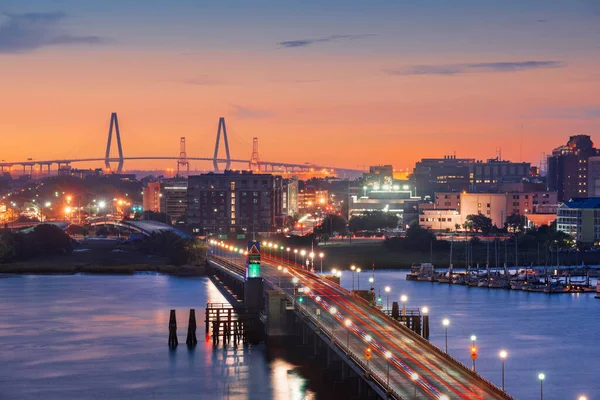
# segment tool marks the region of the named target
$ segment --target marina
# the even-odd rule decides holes
[[[478,265],[472,268],[468,265],[466,269],[455,270],[452,264],[445,271],[438,271],[432,263],[423,263],[411,266],[411,272],[406,275],[407,280],[447,284],[461,285],[472,287],[495,289],[517,290],[550,294],[569,293],[596,293],[596,298],[600,298],[600,288],[597,278],[600,272],[600,266],[582,266],[574,267],[562,266],[553,267],[543,266],[526,266],[510,269],[506,265],[502,268],[492,268],[488,265],[482,269]]]

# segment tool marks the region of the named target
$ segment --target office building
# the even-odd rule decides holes
[[[195,233],[203,233],[225,234],[235,232],[243,233],[260,232],[267,232],[273,230],[277,219],[283,215],[283,186],[281,177],[269,174],[255,174],[249,171],[226,171],[221,174],[211,173],[188,177],[187,199],[188,205],[187,218],[188,224]]]
[[[512,183],[519,183],[530,178],[531,168],[530,163],[521,162],[517,163],[496,158],[485,161],[480,161],[470,158],[457,158],[451,155],[441,158],[423,159],[416,163],[412,177],[416,187],[417,194],[423,198],[432,197],[435,192],[467,191],[472,192],[499,192],[502,185]]]
[[[399,217],[399,227],[404,228],[418,218],[418,204],[420,199],[412,196],[411,190],[406,190],[398,185],[386,186],[365,186],[360,192],[360,194],[352,194],[349,196],[348,213],[349,218],[362,215],[368,212],[379,211],[393,213]]]
[[[589,135],[577,135],[571,136],[566,145],[560,146],[554,149],[547,162],[548,166],[548,188],[558,192],[558,201],[567,201],[572,198],[579,197],[588,197],[588,159],[598,154]]]
[[[186,215],[187,205],[187,180],[176,179],[178,180],[166,180],[161,183],[160,204],[160,210],[167,214],[172,223],[183,220],[184,216]]]
[[[588,197],[600,197],[600,156],[593,156],[588,158],[588,193]]]
[[[329,202],[329,195],[327,190],[323,190],[316,188],[312,186],[306,186],[298,191],[298,211],[302,214],[314,211],[320,209],[325,209]]]
[[[297,177],[293,177],[291,178],[283,180],[282,200],[283,214],[287,216],[292,216],[298,213],[299,209],[298,202],[298,191],[299,183]]]
[[[576,241],[594,245],[600,241],[600,198],[596,197],[594,198],[574,198],[570,201],[562,203],[557,210],[557,230],[564,232],[574,237]]]
[[[161,200],[160,202],[161,187],[160,182],[149,182],[146,187],[142,188],[143,202],[143,210],[146,211],[161,212]]]

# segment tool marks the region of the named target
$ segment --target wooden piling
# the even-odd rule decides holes
[[[186,341],[187,346],[191,348],[196,346],[197,342],[196,331],[197,327],[195,313],[195,309],[190,309],[189,321],[188,326],[188,331]]]
[[[177,334],[176,311],[175,310],[170,310],[169,329],[169,338],[168,343],[170,348],[174,348],[177,347],[178,343]]]

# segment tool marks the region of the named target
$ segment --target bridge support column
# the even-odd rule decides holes
[[[197,343],[196,330],[197,326],[196,325],[195,309],[190,309],[189,321],[188,326],[188,332],[187,336],[186,341],[187,346],[191,348],[195,347]]]
[[[176,311],[174,310],[170,310],[169,331],[169,339],[168,341],[169,347],[173,349],[173,348],[177,347],[178,343],[177,334]]]

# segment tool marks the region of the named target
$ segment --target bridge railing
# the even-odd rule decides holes
[[[320,319],[312,315],[306,306],[302,306],[301,303],[295,302],[297,311],[304,317],[306,318],[326,336],[329,337],[332,346],[336,346],[342,350],[350,360],[360,367],[371,379],[387,393],[389,398],[394,398],[399,400],[403,400],[405,399],[388,384],[386,379],[375,372],[373,370],[370,365],[363,361],[362,357],[351,350],[349,346],[347,346],[343,343],[343,339],[337,338],[334,333],[323,324]],[[288,299],[293,302],[293,297],[287,293],[284,292]]]

